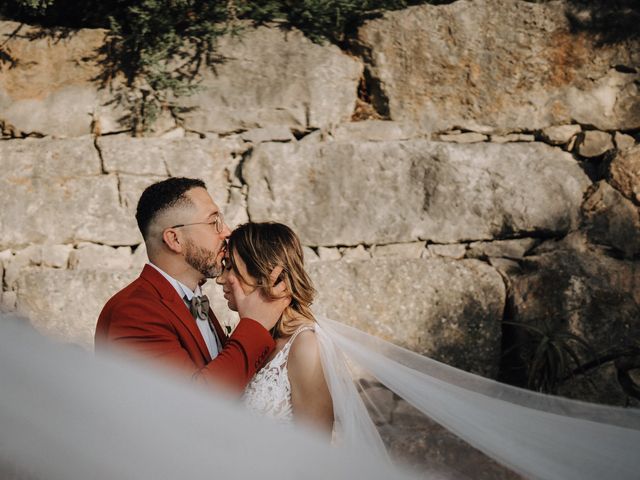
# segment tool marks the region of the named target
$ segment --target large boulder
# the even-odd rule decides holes
[[[123,129],[118,120],[124,112],[114,103],[110,102],[112,93],[105,89],[101,89],[98,79],[103,72],[98,51],[104,44],[107,31],[100,29],[87,29],[44,32],[40,29],[15,22],[1,21],[0,26],[0,36],[3,40],[2,49],[14,60],[0,62],[0,125],[14,136],[34,134],[70,137],[88,134],[95,130],[105,134]]]
[[[128,210],[133,214],[142,191],[150,184],[168,177],[190,177],[204,180],[210,193],[226,213],[226,205],[232,203],[230,187],[241,183],[236,176],[236,171],[241,159],[241,155],[246,148],[240,139],[208,139],[186,138],[173,139],[153,138],[133,138],[127,135],[117,135],[98,138],[97,145],[101,153],[105,174],[117,174],[121,181],[120,185],[121,197]]]
[[[564,233],[578,226],[582,197],[590,181],[570,154],[540,143],[517,143],[502,145],[483,143],[464,145],[415,140],[391,142],[333,142],[325,144],[290,144],[272,143],[259,145],[243,163],[242,174],[249,187],[248,201],[249,215],[255,221],[275,220],[290,224],[300,235],[304,243],[311,246],[333,245],[381,244],[429,240],[439,244],[510,237],[536,231]]]
[[[0,142],[0,174],[5,181],[18,184],[25,178],[35,178],[48,179],[56,177],[62,177],[66,178],[98,175],[102,173],[100,157],[95,147],[93,138],[89,136],[73,139],[35,139],[7,140]]]
[[[579,336],[590,345],[597,355],[602,356],[615,350],[622,350],[635,344],[640,336],[640,288],[640,265],[633,261],[625,261],[608,256],[600,249],[589,245],[581,235],[576,234],[552,246],[541,245],[539,253],[525,258],[521,263],[521,271],[511,276],[512,316],[515,322],[541,327],[547,322],[547,328],[554,336],[556,344],[560,346],[568,340],[558,335],[567,332]],[[593,370],[589,376],[579,375],[568,389],[565,385],[561,392],[567,396],[595,402],[625,405],[629,399],[615,379],[615,371],[611,368],[607,375],[601,374],[613,364],[609,362]],[[582,363],[590,359],[587,351],[574,342],[570,340],[566,345],[576,352]],[[522,328],[516,328],[512,332],[523,341],[529,341]],[[567,358],[567,363],[573,366],[573,361]]]
[[[134,245],[141,242],[134,219],[120,203],[117,175],[102,175],[100,159],[90,136],[76,139],[55,140],[43,139],[12,140],[0,142],[0,200],[3,206],[0,212],[0,223],[3,227],[0,249],[24,246],[31,243],[60,244],[87,241],[110,245]]]
[[[224,213],[226,223],[233,227],[248,220],[245,193],[237,172],[243,153],[247,148],[243,142],[237,138],[219,139],[207,139],[185,138],[174,139],[152,138],[133,138],[126,135],[118,135],[99,138],[97,144],[103,159],[103,168],[107,174],[117,174],[121,203],[133,219],[138,200],[144,189],[153,183],[167,178],[182,176],[201,179],[205,181],[207,189]]]
[[[238,35],[229,35],[221,37],[216,45],[216,53],[222,60],[214,66],[201,69],[200,90],[193,95],[179,100],[182,106],[195,109],[184,114],[184,128],[204,132],[226,132],[274,126],[286,126],[299,131],[311,128],[326,128],[350,119],[355,107],[358,83],[362,73],[362,64],[333,45],[319,45],[312,42],[296,29],[285,31],[274,26],[264,27],[255,28],[247,27]]]
[[[21,271],[17,284],[17,308],[20,313],[25,315],[40,332],[68,342],[77,344],[89,349],[93,348],[93,337],[98,316],[104,305],[111,296],[138,276],[139,270],[115,270],[109,271],[87,269],[75,270],[65,270],[30,267]]]
[[[374,260],[354,261],[315,262],[309,266],[309,272],[319,293],[314,307],[321,313],[404,347],[454,366],[493,378],[497,374],[500,354],[501,324],[506,294],[504,283],[499,273],[487,264],[476,260],[414,259],[379,258]]]
[[[579,155],[586,158],[592,158],[601,156],[614,148],[613,138],[609,133],[598,131],[588,131],[580,133],[576,145],[576,150]]]
[[[610,246],[627,258],[632,258],[640,255],[640,209],[605,181],[600,181],[593,187],[593,191],[583,204],[584,227],[590,240],[594,243]]]
[[[463,0],[444,5],[423,5],[386,13],[382,18],[370,21],[359,29],[358,40],[368,59],[374,103],[393,120],[404,120],[419,123],[424,130],[433,131],[461,128],[478,131],[529,130],[577,122],[594,126],[601,130],[640,128],[640,107],[638,86],[640,57],[638,41],[600,44],[590,33],[573,32],[566,14],[567,2],[531,2],[520,0]]]
[[[610,164],[610,183],[622,193],[626,197],[640,205],[640,145],[619,152]]]
[[[276,26],[253,28],[247,24],[239,34],[230,34],[219,38],[215,48],[217,63],[201,67],[197,80],[198,90],[191,96],[172,99],[183,111],[182,123],[185,129],[200,132],[227,132],[268,127],[282,127],[302,131],[311,128],[327,128],[350,119],[355,109],[357,90],[363,68],[362,63],[333,45],[313,43],[297,30],[284,31]],[[0,23],[0,36],[7,39],[2,48],[15,62],[7,61],[0,64],[0,127],[11,136],[39,135],[69,137],[93,133],[102,134],[128,130],[122,121],[129,113],[126,98],[131,95],[120,76],[116,74],[107,88],[103,88],[100,79],[108,76],[104,69],[104,58],[100,52],[108,32],[101,29],[82,29],[75,31],[46,31],[19,23],[5,21]],[[160,133],[175,127],[176,121],[168,115],[164,115],[155,129]]]
[[[126,270],[132,267],[134,258],[132,254],[132,249],[126,246],[114,248],[107,246],[88,243],[86,244],[81,244],[75,249],[71,250],[69,256],[68,265],[70,269],[79,270],[94,270],[98,271],[107,270]]]

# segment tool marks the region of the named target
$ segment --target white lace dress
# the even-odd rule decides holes
[[[273,418],[282,423],[291,423],[293,419],[293,412],[291,398],[291,387],[288,375],[287,363],[290,350],[295,338],[302,332],[308,330],[314,330],[313,326],[306,325],[300,328],[293,333],[285,345],[262,369],[258,371],[246,388],[243,397],[244,402],[250,410],[260,415]]]

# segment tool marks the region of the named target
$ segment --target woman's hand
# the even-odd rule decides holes
[[[271,330],[275,325],[285,309],[291,303],[291,296],[288,294],[286,285],[284,281],[274,284],[283,270],[281,266],[277,266],[271,271],[270,278],[271,291],[274,298],[273,300],[268,299],[262,294],[261,289],[257,288],[247,294],[243,290],[238,280],[234,275],[228,279],[240,318],[250,318],[258,322],[267,330]]]

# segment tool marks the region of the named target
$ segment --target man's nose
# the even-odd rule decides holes
[[[223,229],[221,233],[221,236],[226,239],[227,238],[231,235],[231,230],[229,226],[228,226],[225,221],[223,224]]]

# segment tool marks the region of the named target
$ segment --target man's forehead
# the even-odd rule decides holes
[[[203,210],[210,214],[216,213],[219,209],[217,205],[209,194],[207,190],[203,188],[197,187],[189,190],[186,194],[198,210]]]

